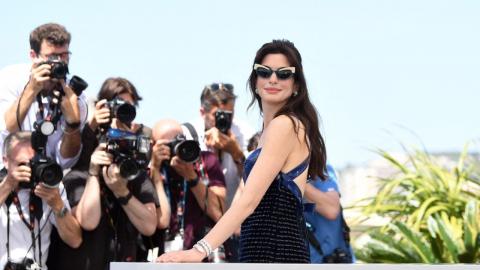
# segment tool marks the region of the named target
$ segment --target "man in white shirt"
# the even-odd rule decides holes
[[[252,129],[244,123],[237,121],[234,117],[234,111],[236,96],[233,91],[234,88],[232,84],[222,83],[212,83],[203,89],[200,100],[201,104],[200,112],[201,118],[194,122],[193,125],[198,135],[200,146],[202,150],[207,150],[216,153],[224,169],[227,193],[226,202],[228,208],[232,202],[242,176],[243,168],[248,141],[254,133]],[[224,114],[220,117],[223,122],[230,120],[231,125],[227,124],[227,128],[216,122],[216,114],[220,112]],[[231,117],[227,119],[221,117]]]
[[[64,169],[73,166],[79,156],[81,148],[80,130],[86,118],[86,99],[84,94],[77,95],[66,77],[61,74],[68,69],[70,54],[69,47],[71,36],[62,25],[51,23],[42,25],[33,30],[30,35],[30,54],[31,64],[22,64],[9,66],[0,71],[0,148],[6,136],[10,133],[19,130],[33,131],[35,122],[50,118],[55,127],[53,133],[49,135],[46,147],[46,155],[51,157]],[[54,102],[53,94],[57,90],[61,98],[59,120],[55,118],[55,109],[51,106]],[[61,64],[56,66],[51,63],[54,62]]]
[[[50,241],[50,233],[52,229],[52,225],[56,227],[62,240],[73,248],[80,246],[82,238],[79,224],[70,212],[70,208],[62,183],[57,187],[48,187],[43,184],[41,179],[30,188],[22,188],[27,183],[31,183],[32,170],[29,165],[30,160],[34,157],[35,153],[31,146],[31,132],[14,132],[7,136],[4,143],[4,151],[3,161],[7,170],[6,176],[2,177],[0,184],[0,235],[0,269],[4,269],[6,263],[21,264],[29,259],[43,269],[47,269],[45,265],[47,258]]]

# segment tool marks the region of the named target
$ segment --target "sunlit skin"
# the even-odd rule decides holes
[[[226,240],[257,207],[271,184],[280,171],[286,172],[294,168],[308,156],[309,150],[304,138],[305,134],[302,123],[297,133],[292,122],[286,115],[275,117],[276,113],[282,108],[298,89],[293,77],[283,80],[277,78],[275,73],[269,78],[258,78],[256,84],[261,100],[263,111],[263,123],[264,129],[258,144],[262,149],[245,183],[243,192],[211,230],[203,239],[213,247],[217,247]],[[158,262],[199,262],[208,254],[201,248],[193,248],[189,250],[170,252],[162,255],[155,260]],[[285,56],[281,54],[267,54],[261,64],[274,70],[291,66]],[[308,169],[294,180],[302,192],[306,183]]]
[[[293,77],[283,80],[278,79],[274,72],[269,78],[263,78],[259,76],[257,77],[256,88],[261,99],[263,108],[265,110],[270,106],[277,111],[283,106],[292,95],[296,88]],[[291,65],[285,55],[281,54],[269,54],[265,56],[261,64],[275,70],[286,67],[288,67]]]

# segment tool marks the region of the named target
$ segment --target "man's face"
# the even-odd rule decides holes
[[[25,142],[21,143],[17,142],[13,142],[13,146],[10,152],[10,155],[3,157],[4,164],[8,171],[12,171],[16,169],[16,167],[20,166],[21,165],[29,164],[30,159],[34,158],[35,152],[31,146],[30,143]]]
[[[205,124],[205,130],[209,130],[210,128],[215,127],[215,114],[218,110],[222,110],[234,112],[234,106],[235,104],[233,100],[232,100],[224,104],[220,104],[220,106],[212,106],[211,110],[208,112],[204,111],[203,107],[201,110],[201,114],[204,120]]]
[[[40,52],[37,54],[35,51],[31,50],[30,54],[31,58],[34,63],[44,62],[50,59],[59,60],[67,64],[69,63],[70,54],[69,47],[69,43],[62,46],[56,46],[52,44],[45,40],[43,40],[40,47]],[[59,81],[56,79],[52,79],[44,83],[45,84],[44,88],[49,90]]]

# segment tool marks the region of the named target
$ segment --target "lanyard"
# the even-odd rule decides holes
[[[17,193],[14,191],[10,194],[10,198],[11,202],[13,202],[22,221],[29,230],[31,235],[33,250],[33,258],[35,261],[36,252],[35,235],[34,231],[35,225],[35,219],[36,217],[40,228],[40,221],[43,214],[42,202],[40,198],[34,194],[34,190],[31,188],[30,194],[29,205],[29,209],[28,207],[30,213],[29,217],[29,221],[27,221],[21,208],[20,201]],[[10,259],[9,239],[10,231],[10,212],[9,210],[10,204],[7,204],[7,244],[6,242],[7,250],[7,255],[9,261]],[[39,257],[39,263],[41,267],[41,264],[42,253],[41,248],[41,232],[39,228],[38,233]]]

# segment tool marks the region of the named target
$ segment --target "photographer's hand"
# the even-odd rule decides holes
[[[36,62],[32,67],[29,81],[24,90],[22,94],[16,98],[15,102],[12,102],[10,106],[4,115],[5,119],[6,129],[11,133],[19,130],[18,123],[22,123],[26,116],[28,111],[33,103],[36,99],[37,95],[41,92],[44,87],[45,83],[51,79],[49,78],[50,72],[50,65],[42,64],[44,65],[38,65]],[[17,107],[18,109],[18,116],[17,113]],[[17,115],[19,119],[17,121]]]
[[[107,167],[103,167],[102,170],[104,180],[107,186],[114,194],[117,198],[120,197],[125,197],[129,192],[129,190],[127,186],[127,180],[123,178],[120,174],[120,170],[117,164],[111,164],[111,165]]]
[[[65,95],[62,99],[61,105],[61,109],[66,122],[71,124],[76,123],[80,123],[80,111],[79,107],[78,98],[77,96],[71,88],[70,86],[65,83],[65,80],[61,79],[60,83],[64,91]]]
[[[189,181],[197,179],[198,176],[196,171],[193,165],[193,163],[189,163],[182,161],[178,156],[174,156],[176,157],[173,157],[170,164],[178,174]]]
[[[40,183],[35,187],[34,192],[37,196],[45,201],[56,214],[58,212],[63,208],[64,204],[61,198],[58,188],[50,188],[46,187]]]
[[[239,143],[237,141],[234,134],[229,129],[228,134],[221,133],[215,126],[205,133],[205,138],[206,142],[205,142],[208,147],[212,147],[218,150],[222,150],[230,154],[237,166],[237,171],[242,173],[243,169],[243,162],[245,157]]]
[[[95,110],[94,115],[90,121],[89,120],[89,125],[92,130],[95,131],[98,127],[99,125],[109,123],[110,121],[110,109],[106,106],[104,105],[108,102],[107,101],[106,99],[102,99],[95,104]]]
[[[161,140],[156,140],[155,144],[153,145],[152,152],[152,159],[151,161],[152,169],[159,169],[164,161],[168,161],[170,159],[171,155],[170,149],[171,148],[166,145],[169,141],[168,140],[160,139]]]
[[[89,171],[88,171],[90,175],[97,176],[100,174],[100,167],[103,166],[107,166],[111,164],[112,164],[112,159],[113,159],[112,155],[106,152],[106,143],[102,143],[97,146],[97,147],[92,155],[90,162]]]
[[[4,203],[11,191],[17,188],[20,182],[29,182],[31,175],[31,168],[26,165],[20,165],[16,166],[9,166],[8,174],[4,177],[3,181],[0,181],[0,205]]]

